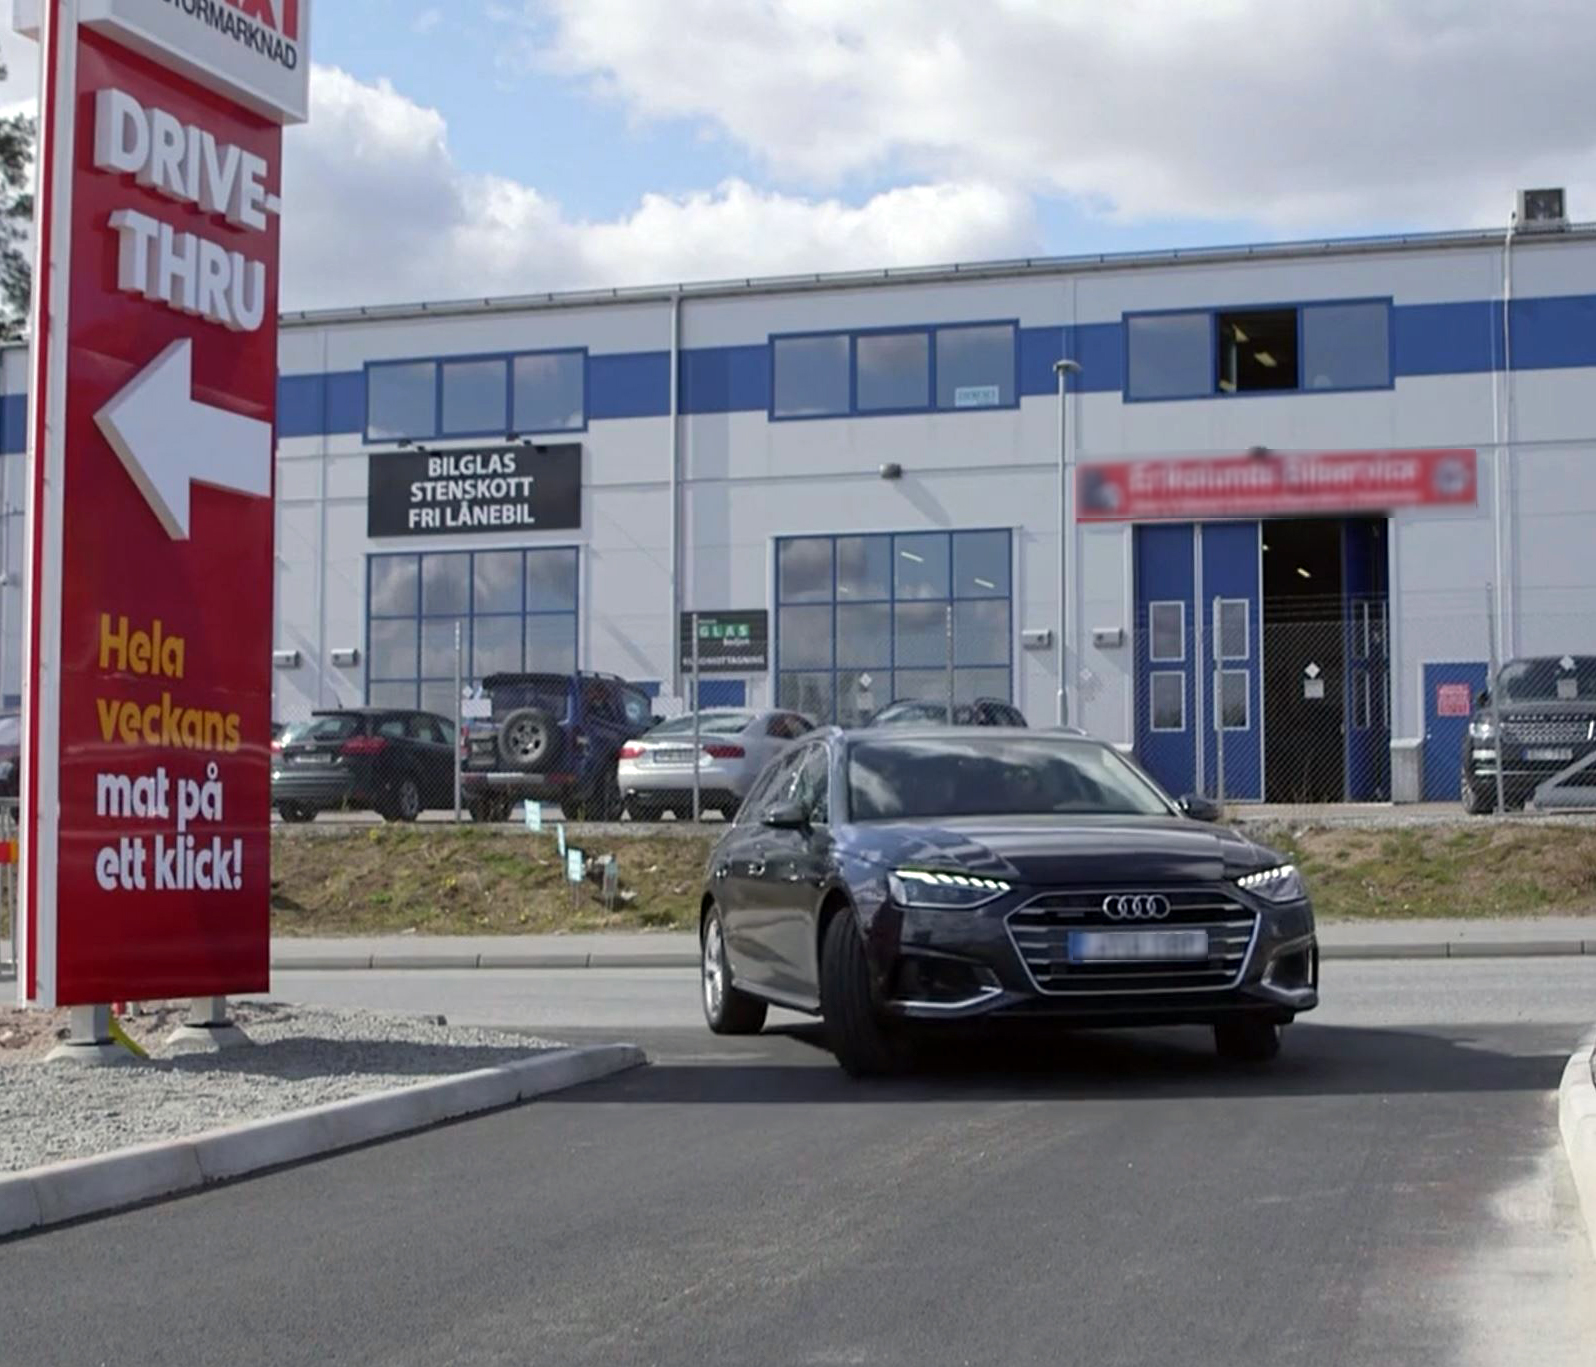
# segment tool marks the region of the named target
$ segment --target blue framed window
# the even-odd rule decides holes
[[[779,540],[776,546],[776,664],[778,705],[810,716],[814,721],[856,725],[892,701],[918,697],[945,703],[951,686],[956,704],[982,698],[1012,699],[1012,535],[1008,529],[798,537]]]
[[[1258,393],[1335,392],[1389,388],[1394,384],[1392,353],[1393,309],[1391,299],[1354,299],[1287,304],[1125,314],[1124,319],[1125,372],[1124,397],[1127,402],[1244,396]]]
[[[505,438],[508,434],[539,435],[586,430],[587,422],[587,353],[584,348],[509,354],[375,362],[367,363],[365,440],[369,443],[456,438]]]
[[[771,376],[770,419],[783,420],[1006,408],[1018,406],[1018,325],[1013,320],[771,336],[770,340]]]
[[[568,673],[577,667],[578,551],[573,546],[548,548],[370,555],[367,562],[367,701],[373,705],[421,707],[451,717],[454,709],[454,628],[461,627],[462,679],[473,684],[492,673],[528,670]]]

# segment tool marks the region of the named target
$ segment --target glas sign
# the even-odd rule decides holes
[[[958,408],[997,406],[1001,401],[1000,387],[996,385],[957,386],[954,390],[954,406]]]
[[[522,445],[442,452],[406,452],[374,454],[368,460],[368,535],[376,538],[488,532],[575,529],[581,525],[581,446],[573,442],[547,446]]]
[[[696,613],[698,666],[701,673],[746,674],[765,672],[768,668],[768,612],[764,610],[704,612]],[[694,613],[684,612],[681,616],[680,640],[683,671],[692,672],[694,659]]]

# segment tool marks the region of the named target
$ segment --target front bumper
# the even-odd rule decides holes
[[[1318,1005],[1318,946],[1310,903],[1275,906],[1225,887],[1204,894],[1225,899],[1232,909],[1221,919],[1202,920],[1203,912],[1177,909],[1169,923],[1118,925],[1085,916],[1038,920],[1033,907],[1042,899],[1032,888],[970,912],[881,907],[867,934],[881,1007],[889,1015],[918,1022],[1045,1018],[1082,1025],[1141,1025],[1215,1022],[1240,1016],[1257,1016],[1282,1023]],[[1072,963],[1069,959],[1069,931],[1086,930],[1111,933],[1199,928],[1210,930],[1210,959],[1196,963]],[[1015,934],[1016,913],[1024,913],[1022,934]]]
[[[1518,797],[1526,797],[1542,784],[1555,778],[1592,752],[1589,746],[1567,747],[1546,747],[1559,750],[1559,758],[1551,760],[1529,758],[1526,751],[1534,747],[1507,745],[1500,756],[1504,789]],[[1497,768],[1497,750],[1488,743],[1471,748],[1468,780],[1480,794],[1494,794]],[[1571,786],[1580,787],[1596,786],[1596,763],[1573,777]]]
[[[692,792],[694,771],[692,764],[660,764],[651,762],[623,759],[618,762],[617,777],[621,792],[643,794]],[[705,759],[698,767],[699,791],[711,790],[739,798],[745,794],[749,779],[746,762]]]

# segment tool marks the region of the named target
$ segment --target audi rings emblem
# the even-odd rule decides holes
[[[1121,921],[1161,920],[1168,917],[1171,909],[1168,897],[1156,894],[1114,895],[1103,898],[1102,911],[1109,919]]]

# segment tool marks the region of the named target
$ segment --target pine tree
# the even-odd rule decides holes
[[[34,118],[24,113],[0,120],[0,339],[16,339],[26,328],[31,291],[32,160],[36,126]],[[0,64],[0,87],[7,80],[7,70]]]

